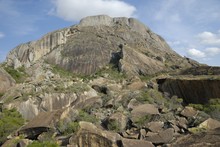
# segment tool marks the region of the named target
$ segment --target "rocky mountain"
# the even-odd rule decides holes
[[[219,146],[220,142],[220,94],[219,67],[211,67],[200,64],[188,58],[181,57],[170,48],[163,38],[153,32],[146,26],[134,18],[112,18],[107,15],[87,17],[81,20],[79,24],[49,33],[38,40],[19,45],[10,52],[4,64],[1,64],[0,71],[0,146],[58,146],[79,147],[83,146],[92,147],[127,147],[136,146],[140,147],[169,146]]]
[[[79,24],[53,32],[47,34],[38,40],[19,45],[8,54],[6,62],[8,66],[12,66],[16,68],[23,66],[28,67],[39,61],[43,60],[51,64],[59,66],[66,70],[76,73],[90,75],[110,63],[116,64],[120,71],[131,74],[146,75],[153,74],[164,71],[169,71],[173,69],[191,67],[192,63],[186,59],[181,57],[171,49],[161,36],[154,33],[146,26],[134,18],[112,18],[108,16],[100,15],[102,16],[93,16],[82,19]]]

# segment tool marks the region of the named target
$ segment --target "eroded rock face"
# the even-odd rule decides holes
[[[2,94],[6,92],[9,88],[15,85],[15,81],[4,69],[0,68],[0,94]]]
[[[94,16],[83,18],[79,24],[63,29],[49,33],[38,40],[19,45],[14,50],[10,52],[7,58],[7,64],[16,68],[23,66],[28,67],[41,60],[44,60],[49,63],[58,66],[75,73],[86,74],[91,74],[110,63],[116,64],[119,68],[122,71],[129,74],[144,75],[152,74],[167,70],[171,70],[175,68],[187,67],[191,67],[192,65],[187,59],[183,58],[174,52],[161,37],[154,33],[146,26],[134,18],[112,18],[108,16],[103,15],[99,16]]]
[[[159,89],[164,92],[168,92],[171,95],[176,95],[181,98],[183,98],[186,103],[199,103],[203,104],[207,103],[209,99],[214,98],[219,98],[220,96],[220,80],[218,79],[214,79],[208,78],[202,79],[180,78],[169,78],[165,79],[158,79]]]

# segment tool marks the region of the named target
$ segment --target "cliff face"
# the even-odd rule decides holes
[[[158,81],[159,87],[159,89],[164,92],[168,92],[171,95],[176,95],[181,98],[183,98],[186,103],[199,103],[204,104],[208,103],[208,100],[212,98],[219,98],[220,96],[220,79],[202,79],[178,78],[179,79],[172,78],[169,78],[165,79],[159,79]]]
[[[176,68],[187,67],[191,67],[192,65],[187,59],[183,58],[174,52],[160,36],[154,33],[147,27],[134,18],[112,18],[108,16],[102,15],[100,16],[93,16],[82,19],[79,24],[47,34],[37,41],[34,41],[17,46],[14,50],[10,52],[7,58],[7,65],[17,68],[23,65],[27,67],[41,60],[44,60],[51,64],[60,66],[65,69],[76,73],[89,74],[93,73],[99,69],[110,63],[116,64],[120,70],[130,74],[141,74],[146,75]]]

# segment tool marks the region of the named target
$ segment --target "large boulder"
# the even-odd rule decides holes
[[[147,137],[146,136],[146,140],[147,140],[155,144],[163,144],[170,143],[172,140],[174,136],[174,129],[172,128],[168,128],[170,129],[167,129],[163,131],[162,131],[157,134]]]
[[[206,120],[199,125],[199,128],[203,128],[209,130],[213,130],[219,128],[220,128],[220,122],[217,120],[210,118]]]

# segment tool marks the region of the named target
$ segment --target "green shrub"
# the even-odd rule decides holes
[[[0,93],[0,99],[4,94],[5,93]]]
[[[201,104],[190,104],[188,105],[198,110],[203,111],[211,116],[212,118],[220,120],[220,99],[218,98],[214,98],[216,99],[210,99],[208,103],[203,105]]]
[[[201,104],[189,104],[189,106],[201,111],[204,111],[204,106]]]
[[[0,111],[0,119],[1,117],[0,122],[0,144],[2,144],[6,139],[6,137],[15,131],[19,128],[24,124],[24,120],[21,115],[18,111],[15,110],[17,109],[6,110],[8,109],[3,109],[2,114]]]
[[[137,98],[136,99],[140,102],[144,102],[152,104],[156,103],[157,104],[161,105],[163,103],[164,99],[162,93],[161,93],[158,91],[154,89],[152,89],[142,92],[141,96]]]
[[[79,123],[77,122],[70,122],[66,124],[65,125],[63,121],[61,121],[57,124],[59,125],[57,126],[59,131],[60,131],[62,135],[66,135],[74,133],[78,131],[79,127]]]
[[[34,141],[34,142],[27,146],[28,147],[59,147],[59,146],[56,142],[50,141],[41,142],[37,141]]]
[[[143,126],[150,121],[151,117],[152,116],[146,115],[143,117],[141,117],[137,119],[134,123],[139,127]]]
[[[116,121],[115,120],[110,122],[109,122],[107,126],[108,129],[114,131],[119,132],[120,130],[120,124]]]
[[[95,123],[99,120],[93,115],[89,114],[86,112],[82,110],[80,110],[77,118],[78,121],[84,121],[94,123]]]

